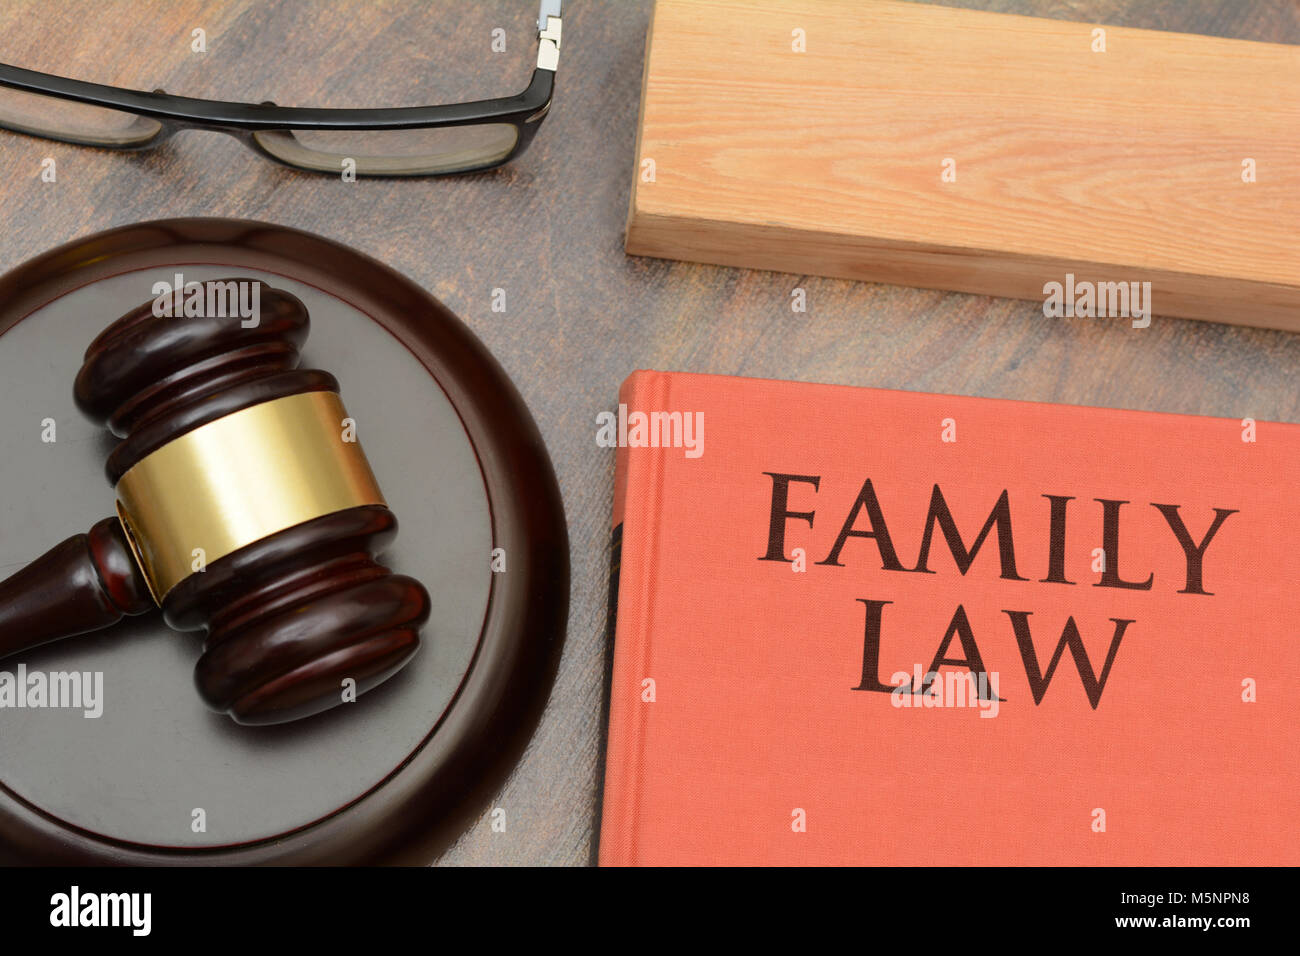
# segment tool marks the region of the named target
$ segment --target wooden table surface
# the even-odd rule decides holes
[[[1037,303],[626,257],[622,250],[649,0],[576,0],[566,5],[564,42],[554,107],[530,152],[508,169],[445,180],[345,182],[278,168],[225,137],[191,132],[150,153],[121,155],[0,133],[0,270],[87,233],[142,220],[180,216],[231,216],[265,220],[321,233],[383,260],[436,294],[478,334],[517,382],[549,445],[567,506],[574,570],[568,643],[548,710],[523,761],[492,805],[506,810],[506,831],[493,832],[489,808],[440,863],[583,864],[593,860],[601,750],[612,451],[596,445],[595,414],[615,405],[618,386],[633,369],[649,367],[1267,420],[1300,422],[1300,335],[1157,317],[1145,331],[1108,320],[1048,320]],[[321,106],[393,106],[502,95],[523,89],[535,57],[533,0],[487,0],[483,3],[142,0],[6,0],[0,7],[0,61],[84,79],[207,97]],[[962,0],[951,5],[1093,22],[1300,44],[1300,4],[1292,0]],[[796,285],[807,290],[807,313],[792,313],[789,294]],[[57,182],[42,182],[42,160],[55,159]],[[493,29],[505,30],[506,52],[492,51]],[[207,52],[192,51],[194,29],[205,30]],[[493,312],[493,289],[505,289],[506,311]],[[1242,109],[1268,90],[1242,90]]]

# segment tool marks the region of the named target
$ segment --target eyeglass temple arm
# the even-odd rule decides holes
[[[539,36],[539,47],[537,68],[549,70],[553,72],[557,70],[561,40],[561,16],[562,0],[541,0],[538,22]]]

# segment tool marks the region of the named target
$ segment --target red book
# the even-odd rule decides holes
[[[617,613],[600,849],[601,864],[864,864],[1239,865],[1300,863],[1295,821],[1300,818],[1300,497],[1300,426],[1295,425],[698,375],[637,372],[622,386],[619,414],[603,416],[599,441],[618,444],[614,517]]]

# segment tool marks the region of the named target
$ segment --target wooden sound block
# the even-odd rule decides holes
[[[255,222],[194,218],[139,224],[91,236],[34,259],[0,278],[0,577],[112,510],[114,497],[103,467],[115,439],[76,412],[72,385],[87,345],[115,318],[153,297],[152,283],[240,275],[264,280],[299,297],[310,312],[312,329],[302,359],[335,371],[373,469],[403,527],[384,563],[423,582],[433,603],[417,656],[389,682],[324,714],[277,726],[243,726],[205,708],[193,683],[201,636],[170,631],[156,615],[129,619],[104,633],[48,645],[0,662],[10,676],[75,672],[102,682],[99,717],[80,709],[0,706],[0,862],[35,864],[289,864],[426,863],[482,809],[525,747],[550,691],[564,635],[570,582],[567,532],[558,486],[538,430],[508,377],[463,324],[419,287],[381,264],[334,242],[302,232]]]
[[[1300,331],[1300,47],[959,10],[925,4],[847,0],[657,0],[648,40],[636,166],[626,241],[627,253],[1042,300],[1048,283],[1149,283],[1154,313]]]

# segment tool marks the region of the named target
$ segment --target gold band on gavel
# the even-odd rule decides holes
[[[345,440],[347,415],[337,393],[316,391],[276,399],[238,411],[184,434],[141,459],[117,482],[118,514],[157,603],[181,581],[215,561],[263,538],[313,519],[356,506],[386,504],[363,452],[356,440]]]

